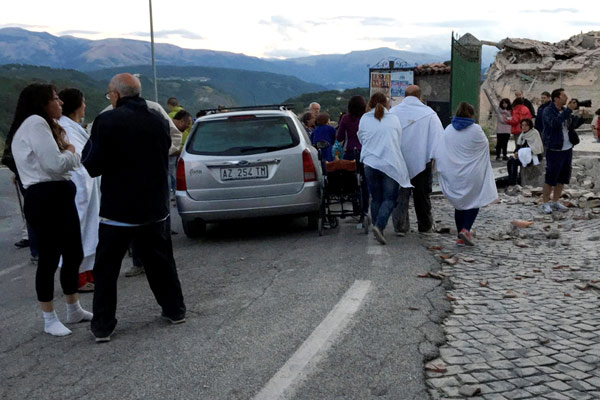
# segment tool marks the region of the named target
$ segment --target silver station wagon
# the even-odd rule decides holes
[[[177,180],[176,201],[185,234],[190,238],[203,235],[207,223],[236,219],[286,215],[308,216],[309,227],[317,228],[323,178],[317,151],[310,143],[309,137],[295,114],[284,107],[280,106],[273,109],[247,109],[210,114],[201,118],[194,124],[177,165]]]

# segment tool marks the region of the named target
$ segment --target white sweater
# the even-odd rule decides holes
[[[51,129],[47,122],[40,115],[32,115],[25,120],[15,133],[11,148],[21,182],[25,188],[38,183],[52,181],[69,180],[70,176],[68,172],[80,167],[80,154],[64,151],[60,151],[56,142],[53,137]]]

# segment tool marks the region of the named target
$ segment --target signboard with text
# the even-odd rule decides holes
[[[378,92],[384,93],[390,100],[390,106],[398,105],[404,97],[406,88],[414,83],[414,74],[412,70],[396,70],[390,69],[385,71],[371,71],[370,78],[370,96]]]

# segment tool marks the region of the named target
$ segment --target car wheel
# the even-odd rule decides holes
[[[308,229],[312,230],[317,229],[318,229],[319,223],[319,212],[315,212],[308,215]]]
[[[322,236],[324,234],[325,224],[325,218],[322,216],[320,216],[318,220],[318,232],[319,236]]]
[[[206,229],[206,224],[203,220],[195,219],[197,220],[185,221],[182,220],[182,224],[185,235],[190,238],[196,238],[201,236],[205,233]]]

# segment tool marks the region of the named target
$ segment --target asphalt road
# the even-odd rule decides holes
[[[20,238],[21,219],[9,170],[0,170],[0,399],[227,399],[280,398],[299,399],[428,399],[423,372],[423,360],[432,358],[445,338],[438,324],[449,307],[443,289],[436,280],[416,278],[419,273],[440,268],[416,233],[400,239],[389,235],[389,245],[382,246],[345,221],[321,238],[306,227],[306,220],[281,218],[209,225],[207,235],[198,241],[184,236],[177,216],[173,218],[175,256],[188,310],[186,324],[172,326],[159,318],[160,310],[152,296],[144,275],[131,278],[119,277],[118,325],[110,343],[96,344],[87,324],[72,325],[73,335],[61,338],[46,336],[34,288],[35,267],[29,263],[28,249],[17,250],[12,244]],[[60,318],[66,318],[64,300],[57,277],[55,305]],[[91,310],[92,294],[81,294],[83,307]],[[131,266],[131,259],[125,258],[123,268]]]

